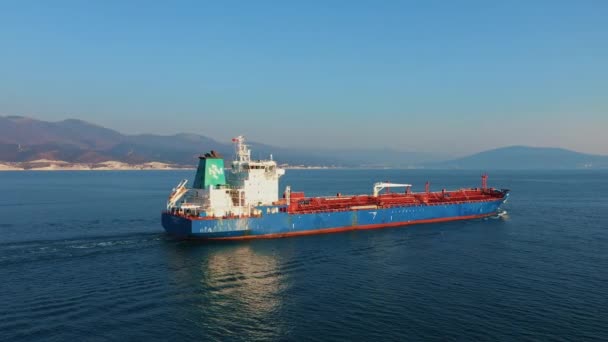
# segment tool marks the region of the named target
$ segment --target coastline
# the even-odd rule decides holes
[[[6,162],[0,161],[0,172],[5,171],[88,171],[149,170],[192,170],[197,169],[193,166],[189,165],[172,164],[160,162],[150,162],[133,164],[117,161],[107,161],[96,163],[75,163],[58,160],[39,159],[38,160],[23,162]],[[331,169],[341,169],[345,167],[329,166],[316,166],[294,165],[287,165],[285,164],[280,166],[286,169],[316,170]]]
[[[116,161],[107,161],[96,163],[73,163],[57,160],[50,160],[42,159],[26,162],[0,162],[0,172],[3,171],[108,171],[131,170],[192,170],[193,166],[188,166],[158,162],[149,162],[136,164],[132,164]]]

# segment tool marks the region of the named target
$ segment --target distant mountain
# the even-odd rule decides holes
[[[220,142],[204,136],[195,134],[177,134],[168,136],[147,134],[137,135],[125,135],[113,130],[79,120],[71,119],[55,122],[50,122],[17,116],[0,117],[0,161],[11,162],[23,162],[41,159],[58,160],[76,163],[99,163],[111,160],[129,163],[161,162],[184,165],[196,165],[198,155],[212,149],[229,158],[233,156],[233,144]],[[280,163],[286,163],[291,165],[356,167],[360,166],[379,167],[401,167],[416,166],[426,162],[438,160],[437,156],[422,153],[397,151],[388,149],[366,150],[339,150],[297,149],[273,146],[254,142],[247,142],[252,146],[253,158],[266,158],[271,154]]]
[[[42,159],[49,160],[60,160],[73,163],[101,163],[107,161],[116,161],[132,164],[139,164],[153,162],[182,165],[195,165],[199,155],[213,149],[226,157],[229,161],[233,155],[233,144],[220,142],[202,135],[193,134],[157,135],[150,134],[134,135],[125,135],[113,130],[80,120],[70,119],[57,122],[50,122],[17,116],[0,117],[0,162],[25,162]],[[563,169],[586,168],[608,168],[608,156],[591,155],[558,148],[539,148],[520,146],[506,147],[478,153],[467,157],[445,161],[444,157],[427,153],[409,152],[387,149],[350,150],[346,149],[303,149],[274,146],[248,141],[252,148],[252,158],[267,158],[271,153],[278,162],[293,165],[318,166],[367,167],[412,167],[478,169]]]
[[[486,169],[570,169],[593,168],[608,168],[608,156],[586,154],[560,148],[545,148],[521,146],[512,146],[485,151],[462,158],[436,163],[426,165],[432,168]]]
[[[169,136],[151,135],[124,135],[116,131],[83,121],[71,119],[57,122],[50,122],[15,116],[0,117],[0,161],[15,162],[22,162],[40,159],[57,160],[82,163],[97,163],[110,160],[132,163],[141,163],[155,161],[185,165],[195,165],[198,155],[211,149],[217,149],[226,154],[230,153],[231,149],[229,145],[220,143],[203,136],[183,134]]]
[[[80,120],[70,119],[58,122],[48,122],[24,117],[16,116],[0,117],[0,142],[6,144],[18,144],[30,146],[36,146],[48,144],[59,145],[68,145],[82,149],[104,149],[110,147],[123,138],[121,134],[110,129],[88,123]]]

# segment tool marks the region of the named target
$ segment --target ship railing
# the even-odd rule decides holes
[[[300,199],[315,199],[332,200],[330,201],[339,200],[347,200],[356,198],[389,198],[393,197],[398,198],[409,197],[414,198],[418,196],[424,196],[443,197],[444,192],[438,191],[428,193],[426,192],[412,192],[410,193],[396,192],[379,194],[378,197],[371,195],[363,194],[365,195],[359,195],[341,194],[338,196],[334,195],[305,197]],[[483,198],[494,195],[493,193],[487,192],[479,192],[479,190],[473,189],[460,189],[458,190],[446,191],[445,194],[453,195],[462,194],[465,198],[470,199],[476,199],[471,196],[475,196]],[[471,194],[466,192],[476,192]]]
[[[491,202],[497,200],[497,198],[488,198],[480,200],[472,200],[450,201],[423,203],[393,203],[377,204],[379,209],[389,208],[404,207],[414,207],[437,206],[441,206],[461,204],[477,203],[486,202]],[[310,214],[324,212],[335,212],[356,211],[367,210],[365,209],[354,209],[350,207],[338,208],[330,208],[316,207],[314,208],[298,207],[289,212],[291,213],[304,214]]]

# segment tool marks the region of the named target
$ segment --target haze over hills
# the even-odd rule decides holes
[[[48,122],[20,116],[0,117],[0,161],[11,162],[23,162],[42,159],[51,160],[60,160],[76,163],[98,163],[111,160],[129,163],[160,162],[184,165],[195,165],[199,155],[212,149],[229,158],[233,155],[233,145],[229,142],[220,142],[198,134],[178,134],[166,136],[149,134],[135,135],[125,135],[113,130],[79,120],[71,119],[55,122]],[[424,153],[398,151],[389,149],[367,150],[323,150],[288,148],[274,146],[248,141],[252,148],[252,158],[268,158],[270,154],[281,163],[292,165],[357,167],[364,166],[398,166],[402,167],[415,166],[426,162],[439,160],[438,156]]]
[[[17,163],[43,159],[48,160],[59,160],[71,163],[100,163],[108,161],[115,161],[132,164],[154,162],[158,162],[181,165],[196,165],[198,155],[212,149],[230,159],[234,153],[232,143],[225,143],[197,134],[178,134],[166,136],[149,134],[135,135],[125,135],[113,130],[76,119],[69,119],[57,122],[48,122],[20,116],[0,117],[0,161]],[[414,152],[407,152],[388,149],[358,150],[327,150],[279,147],[255,142],[247,142],[253,147],[252,158],[267,158],[271,153],[278,162],[293,165],[357,167],[418,167],[441,168],[498,169],[514,169],[545,168],[560,169],[608,167],[608,157],[585,154],[557,148],[537,148],[521,146],[506,147],[478,153],[467,157],[445,161],[445,156]]]
[[[511,146],[485,151],[461,158],[436,163],[432,163],[426,166],[441,168],[478,169],[570,169],[593,168],[608,168],[608,156],[586,154],[560,148],[550,148],[519,146]]]

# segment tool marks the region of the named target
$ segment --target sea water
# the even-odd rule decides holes
[[[608,340],[608,171],[574,171],[497,171],[490,173],[489,186],[512,189],[503,217],[385,229],[269,240],[211,243],[175,240],[165,235],[160,224],[160,212],[172,187],[182,178],[192,178],[194,171],[110,171],[0,172],[0,341],[209,340],[538,340]],[[480,171],[385,170],[331,170],[288,170],[280,184],[311,195],[371,193],[374,181],[412,182],[414,191],[421,191],[428,179],[433,190],[480,186]]]

